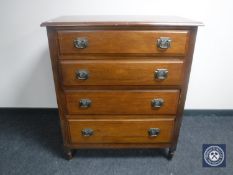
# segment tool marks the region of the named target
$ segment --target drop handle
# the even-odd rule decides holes
[[[149,136],[152,137],[157,137],[160,133],[160,129],[158,128],[149,128],[148,133]]]
[[[87,48],[89,43],[87,38],[83,37],[78,37],[80,38],[76,38],[73,42],[75,47],[79,49],[82,49]]]
[[[75,75],[76,73],[76,78],[79,80],[87,80],[89,77],[89,72],[87,70],[81,69],[80,70],[76,70]]]
[[[153,99],[151,102],[151,106],[154,108],[159,108],[163,106],[164,104],[164,100],[161,98],[155,98],[157,99]]]
[[[171,44],[172,40],[168,37],[159,37],[161,38],[157,39],[157,47],[161,49],[167,49],[171,47]]]
[[[89,137],[93,135],[94,133],[93,129],[89,128],[84,128],[81,132],[82,136],[87,137]]]
[[[79,106],[82,108],[89,108],[91,105],[92,101],[89,99],[81,99],[79,102]]]
[[[168,74],[168,69],[162,68],[158,68],[160,69],[156,69],[154,73],[155,78],[159,80],[165,80],[167,78]]]

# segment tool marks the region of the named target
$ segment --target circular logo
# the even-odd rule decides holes
[[[218,146],[210,146],[205,150],[204,155],[204,159],[207,164],[211,166],[217,166],[221,165],[224,160],[224,151]]]

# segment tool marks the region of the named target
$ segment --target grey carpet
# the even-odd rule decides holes
[[[0,175],[41,175],[45,174],[52,175],[139,175],[187,175],[191,174],[196,175],[228,175],[233,174],[233,116],[224,116],[224,117],[212,115],[208,116],[198,115],[184,117],[177,149],[173,160],[169,161],[164,157],[163,150],[144,149],[128,150],[81,150],[77,151],[76,155],[70,162],[62,158],[62,143],[61,134],[59,128],[59,121],[57,116],[57,112],[38,112],[23,110],[17,113],[10,111],[0,111]],[[202,168],[202,143],[224,143],[227,147],[227,164],[226,168]]]

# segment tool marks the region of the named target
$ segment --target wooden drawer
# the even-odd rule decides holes
[[[99,119],[95,120],[87,119],[70,119],[68,121],[68,125],[71,143],[75,144],[80,143],[167,143],[171,142],[173,127],[174,123],[173,119],[119,119],[115,120],[111,119]]]
[[[187,42],[188,40],[189,32],[185,30],[162,30],[140,31],[133,31],[125,30],[113,31],[109,30],[101,31],[79,31],[65,30],[63,31],[58,31],[58,35],[60,50],[60,54],[90,53],[94,54],[107,53],[122,54],[126,53],[149,54],[166,54],[185,55]],[[157,45],[157,40],[162,37],[169,37],[171,40],[171,44],[170,48],[166,49],[160,49]],[[81,40],[86,39],[89,45],[85,48],[79,48],[75,47],[74,42],[78,38]]]
[[[174,114],[176,113],[179,97],[179,90],[107,90],[103,91],[99,90],[91,90],[87,91],[70,91],[66,92],[67,108],[69,114]],[[82,105],[84,107],[80,107],[80,100]],[[156,107],[152,107],[152,104],[158,106]],[[91,103],[88,108],[88,103]],[[163,101],[162,106],[160,103]]]
[[[152,60],[148,61],[144,60],[143,61],[137,60],[100,60],[93,60],[79,61],[60,61],[60,67],[63,85],[68,86],[79,85],[178,85],[182,83],[183,71],[183,61],[175,60],[177,61],[172,60],[156,61]],[[89,76],[86,77],[79,74],[83,72]],[[166,73],[164,72],[169,71]],[[161,74],[161,76],[158,75]]]

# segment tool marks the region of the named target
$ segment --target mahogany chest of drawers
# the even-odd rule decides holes
[[[75,149],[84,148],[168,148],[168,158],[172,158],[175,151],[179,134],[189,78],[197,28],[201,23],[181,18],[148,16],[72,16],[68,17],[62,17],[42,23],[41,26],[46,26],[47,30],[53,72],[62,131],[66,158],[72,158]]]

